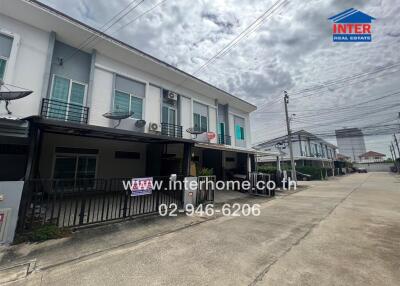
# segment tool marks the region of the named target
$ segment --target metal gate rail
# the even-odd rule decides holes
[[[24,203],[21,207],[18,228],[19,233],[29,231],[41,225],[48,224],[53,224],[61,228],[67,228],[120,219],[158,212],[158,208],[160,204],[168,204],[175,203],[180,207],[182,203],[183,190],[176,183],[177,189],[171,189],[169,185],[169,177],[153,177],[154,181],[162,182],[162,190],[153,190],[152,194],[140,196],[132,197],[130,190],[125,190],[122,182],[132,180],[128,178],[94,179],[64,180],[66,179],[35,179],[24,182],[26,188]],[[177,180],[184,180],[178,176]]]

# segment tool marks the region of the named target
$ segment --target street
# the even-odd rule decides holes
[[[333,178],[328,181],[315,181],[306,183],[309,187],[302,191],[262,203],[260,216],[240,217],[222,217],[131,245],[119,248],[79,261],[74,261],[41,271],[35,271],[26,278],[10,285],[216,285],[400,285],[400,177],[387,173],[367,173]]]

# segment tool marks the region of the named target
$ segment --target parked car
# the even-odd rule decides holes
[[[367,173],[367,169],[365,168],[357,168],[357,172],[360,173]]]
[[[306,174],[296,171],[297,179],[300,180],[307,181],[311,180],[311,178],[312,176],[308,174]]]

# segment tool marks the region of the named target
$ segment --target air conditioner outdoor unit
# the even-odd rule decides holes
[[[152,131],[158,131],[159,129],[159,124],[155,123],[150,123],[149,126],[149,130]]]
[[[169,91],[167,95],[167,98],[170,100],[175,100],[176,102],[177,98],[177,94],[173,92]]]

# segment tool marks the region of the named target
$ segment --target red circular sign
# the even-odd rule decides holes
[[[216,136],[217,135],[213,132],[207,132],[207,136],[209,140],[211,140],[215,138]]]

